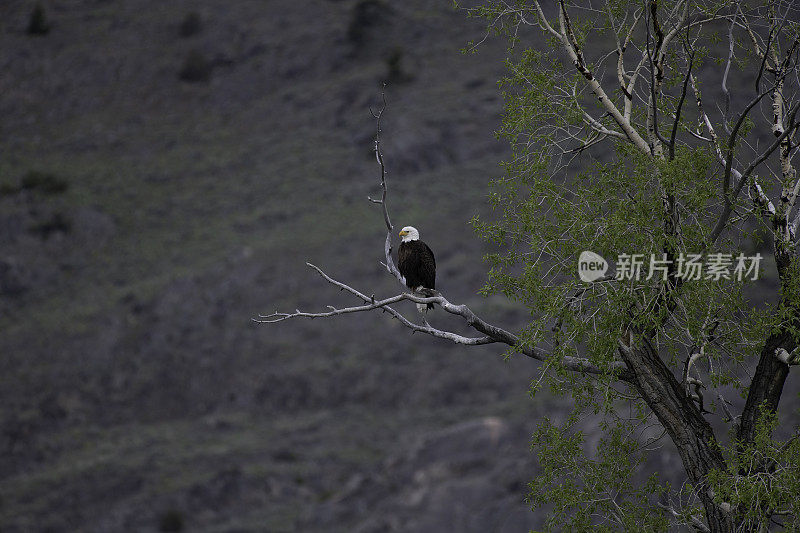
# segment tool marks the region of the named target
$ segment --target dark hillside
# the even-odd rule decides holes
[[[409,333],[379,313],[260,327],[249,320],[257,313],[351,303],[303,265],[310,260],[343,280],[385,296],[399,289],[380,268],[384,233],[380,212],[365,199],[377,193],[378,171],[371,148],[374,125],[368,108],[379,104],[381,81],[389,81],[383,136],[394,224],[416,226],[436,252],[441,288],[453,302],[464,302],[512,329],[526,316],[502,299],[480,299],[486,247],[469,229],[468,219],[484,209],[488,178],[498,175],[506,144],[494,139],[503,105],[495,82],[503,73],[503,44],[489,41],[475,57],[458,52],[483,29],[443,2],[430,0],[187,1],[57,0],[41,2],[47,31],[28,32],[35,1],[5,0],[0,5],[0,419],[0,529],[5,531],[523,531],[542,523],[522,502],[535,465],[527,441],[541,415],[558,418],[565,409],[558,400],[526,395],[535,367],[526,359],[504,360],[500,348],[467,349]],[[434,310],[432,321],[450,320]]]
[[[383,233],[379,214],[364,198],[376,192],[377,170],[370,149],[374,126],[368,108],[378,104],[382,80],[390,82],[384,134],[394,220],[417,225],[438,253],[441,285],[454,299],[474,302],[483,278],[482,247],[466,224],[479,207],[505,145],[493,139],[501,104],[494,83],[502,71],[500,47],[483,49],[480,62],[457,51],[480,29],[437,2],[264,2],[43,2],[47,34],[27,34],[32,2],[3,2],[0,44],[0,184],[0,335],[3,455],[0,461],[0,527],[3,531],[216,530],[344,530],[376,520],[364,508],[412,528],[429,529],[442,520],[470,518],[465,506],[441,507],[418,491],[447,491],[447,482],[493,503],[482,524],[515,520],[530,470],[526,441],[535,408],[527,400],[528,362],[504,363],[496,350],[463,351],[446,343],[413,337],[378,315],[268,327],[251,324],[250,316],[278,308],[309,307],[344,301],[302,265],[311,259],[341,277],[388,294],[398,289],[379,271]],[[503,303],[479,303],[497,316],[513,317]],[[419,474],[403,493],[394,486],[429,468],[435,475],[430,480]],[[515,438],[484,441],[484,426]],[[439,455],[418,460],[419,445]],[[457,424],[457,440],[442,428]],[[471,452],[452,453],[474,440]]]

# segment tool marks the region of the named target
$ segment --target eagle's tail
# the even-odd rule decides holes
[[[436,296],[437,292],[433,289],[427,288],[423,286],[420,286],[415,289],[415,292],[419,293],[421,296],[426,297]],[[431,303],[426,304],[417,304],[417,308],[420,313],[423,313],[434,308],[434,304]]]

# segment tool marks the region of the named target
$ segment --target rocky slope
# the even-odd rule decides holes
[[[485,210],[486,181],[497,174],[506,146],[493,138],[503,106],[495,82],[503,73],[503,44],[489,40],[475,57],[458,52],[468,41],[482,37],[483,27],[440,1],[321,0],[258,2],[77,0],[44,3],[47,32],[28,34],[31,1],[12,0],[0,4],[0,371],[0,412],[4,452],[0,457],[0,528],[4,531],[408,531],[519,531],[541,526],[543,514],[530,512],[523,499],[536,466],[527,441],[541,416],[560,417],[568,407],[562,399],[526,396],[536,366],[492,346],[469,349],[414,335],[379,313],[266,326],[250,322],[256,313],[352,303],[303,265],[307,260],[375,295],[395,294],[397,286],[380,268],[384,233],[380,212],[365,197],[378,193],[378,171],[371,148],[375,125],[368,108],[379,105],[382,82],[388,82],[383,135],[390,182],[390,206],[395,225],[415,224],[438,256],[440,287],[452,301],[462,302],[512,329],[524,323],[525,312],[502,300],[476,296],[486,273],[480,257],[488,250],[467,226],[470,217]],[[458,322],[434,311],[430,320],[466,332]],[[665,453],[665,475],[675,475]]]

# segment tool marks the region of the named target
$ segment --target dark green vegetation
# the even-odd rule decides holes
[[[191,11],[184,16],[184,18],[179,27],[179,35],[184,38],[188,38],[196,35],[201,32],[203,27],[202,18],[199,13],[195,11]]]
[[[210,79],[214,65],[207,59],[203,53],[197,50],[191,50],[187,55],[182,67],[178,75],[181,80],[189,82],[205,82]]]
[[[490,256],[491,272],[486,294],[501,294],[529,308],[532,319],[521,334],[522,348],[541,350],[542,374],[537,381],[572,399],[575,409],[567,422],[543,420],[534,438],[540,469],[530,486],[534,507],[552,506],[548,531],[666,531],[675,526],[720,533],[800,529],[800,426],[797,408],[797,366],[800,362],[800,208],[796,205],[800,184],[791,156],[799,129],[800,27],[789,2],[602,2],[562,1],[551,3],[490,1],[473,11],[516,46],[509,60],[502,134],[514,145],[505,165],[508,174],[492,184],[493,218],[476,218],[478,231],[501,249]],[[631,473],[670,440],[678,451],[685,482],[666,483],[658,468],[645,481]],[[616,262],[616,276],[583,282],[576,275],[576,259],[588,249]],[[753,284],[749,276],[735,276],[736,263],[758,250],[767,256],[762,269],[779,279],[779,284]],[[643,276],[625,276],[623,253],[643,255]],[[594,444],[576,423],[586,416],[601,416]],[[701,276],[687,275],[686,264],[693,253],[706,263]],[[717,274],[711,266],[727,261],[728,273]],[[546,46],[529,36],[533,33],[549,38]]]
[[[457,51],[481,29],[439,2],[392,3],[391,16],[363,17],[355,2],[128,2],[113,0],[46,4],[51,32],[37,39],[27,36],[30,2],[0,3],[0,315],[0,445],[0,531],[146,531],[178,529],[186,531],[351,531],[359,524],[384,519],[431,531],[451,522],[484,530],[535,524],[522,501],[532,469],[527,443],[534,419],[550,408],[525,396],[533,367],[528,361],[504,362],[496,349],[469,350],[411,335],[379,315],[267,327],[249,322],[257,312],[350,303],[303,265],[308,259],[377,294],[394,294],[399,287],[380,270],[384,234],[380,213],[365,200],[378,189],[378,173],[371,147],[375,127],[368,108],[379,103],[381,81],[399,67],[415,81],[390,87],[384,134],[394,220],[415,224],[436,249],[442,286],[455,301],[466,301],[513,325],[513,308],[500,300],[483,301],[476,294],[485,277],[481,246],[467,222],[484,204],[486,178],[496,171],[504,146],[493,138],[502,103],[493,83],[502,75],[501,50],[485,49],[480,62]],[[199,50],[215,67],[206,83],[183,83],[178,77],[190,51]],[[201,15],[202,31],[182,38],[188,12]],[[484,510],[478,520],[472,512],[479,502]]]
[[[28,34],[33,35],[46,35],[50,30],[50,26],[47,20],[44,8],[41,3],[37,3],[31,12],[27,29]]]

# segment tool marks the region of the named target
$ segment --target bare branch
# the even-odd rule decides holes
[[[751,199],[758,207],[762,215],[766,217],[773,216],[776,212],[775,206],[763,190],[755,177],[754,176],[751,187],[748,191],[752,190],[755,194],[755,198],[751,193]],[[734,170],[734,177],[741,178],[741,175],[738,171]]]
[[[659,158],[663,156],[662,144],[665,140],[658,130],[658,104],[657,93],[660,86],[663,73],[653,56],[658,53],[658,49],[663,42],[663,32],[661,29],[656,15],[657,11],[657,3],[651,0],[650,3],[651,8],[646,19],[646,50],[649,63],[650,88],[647,107],[647,115],[646,124],[650,147],[653,155]],[[655,50],[651,50],[651,23],[658,39]]]
[[[370,311],[380,309],[387,312],[410,330],[449,340],[457,344],[468,345],[477,345],[499,343],[514,347],[521,353],[531,358],[541,361],[547,360],[550,356],[546,351],[526,344],[517,336],[480,318],[466,304],[454,305],[441,295],[422,297],[414,294],[404,293],[381,300],[377,300],[340,281],[333,278],[318,267],[310,263],[305,263],[329,283],[361,299],[366,304],[338,309],[332,307],[330,311],[313,313],[297,310],[293,313],[272,313],[251,319],[258,323],[273,323],[294,318],[326,318],[346,314]],[[462,317],[473,329],[485,335],[481,337],[468,337],[452,332],[432,327],[426,322],[422,325],[412,323],[390,305],[405,300],[420,304],[435,303],[448,313]],[[613,362],[605,369],[601,368],[584,358],[567,356],[560,361],[568,370],[597,375],[616,373],[619,380],[628,381],[630,377],[626,365],[621,362]]]
[[[698,518],[693,515],[689,517],[692,527],[697,531],[703,533],[710,533],[711,530]],[[683,522],[684,516],[675,510],[672,506],[662,503],[658,503],[658,506],[668,512],[676,518]]]
[[[759,103],[762,98],[774,90],[777,86],[777,82],[770,89],[759,94],[751,100],[745,108],[740,114],[734,127],[731,131],[728,141],[726,163],[725,168],[725,172],[723,176],[723,194],[725,198],[725,202],[728,202],[728,192],[730,187],[730,183],[733,161],[734,152],[736,147],[737,137],[740,129],[752,109]],[[770,151],[765,157],[769,155],[773,151]]]
[[[727,86],[727,82],[730,69],[734,54],[734,45],[733,30],[739,14],[740,9],[737,4],[737,8],[729,27],[728,37],[729,43],[729,52],[723,76],[721,82],[721,86],[725,99],[725,105],[723,119],[723,123],[727,129],[727,126],[731,97],[730,92]]]
[[[621,89],[626,98],[630,99],[633,97],[626,91],[626,76],[624,66],[624,57],[625,47],[627,44],[627,38],[624,45],[620,42],[619,35],[615,26],[615,21],[611,7],[607,0],[605,5],[607,17],[609,21],[616,44],[617,64],[617,78]],[[622,23],[624,26],[624,19]],[[636,22],[634,19],[634,26]]]
[[[765,151],[752,162],[742,174],[732,192],[731,197],[725,196],[725,206],[716,224],[709,237],[709,242],[713,243],[722,233],[732,212],[735,201],[749,177],[756,168],[779,147],[785,137],[794,131],[800,124],[794,121],[800,104],[795,104],[790,113],[789,126]]]
[[[658,17],[658,6],[656,0],[650,0],[650,9],[646,18],[646,51],[650,66],[650,92],[647,110],[647,126],[652,152],[657,157],[663,157],[662,143],[669,145],[670,141],[664,138],[658,129],[658,100],[665,73],[665,62],[668,45],[683,27],[688,17],[688,2],[684,0],[677,3],[674,9],[681,9],[680,17],[666,35]],[[651,24],[655,37],[655,42],[652,51],[650,46],[651,36]],[[674,152],[674,146],[669,152]]]
[[[800,347],[796,348],[790,353],[785,349],[780,347],[775,350],[775,355],[777,359],[786,364],[791,366],[796,365],[800,365]]]
[[[741,13],[742,21],[741,26],[743,26],[751,39],[753,46],[753,50],[758,57],[762,58],[762,65],[760,70],[765,70],[768,72],[774,72],[774,66],[769,64],[769,55],[767,52],[770,48],[771,41],[774,34],[775,26],[771,27],[766,44],[759,41],[760,37],[753,30],[746,13]],[[758,79],[757,77],[756,86],[756,92],[758,92]]]
[[[775,70],[770,68],[767,62],[768,58],[768,54],[762,54],[759,49],[757,44],[755,44],[756,48],[756,54],[762,56],[762,61],[755,82],[755,91],[757,95],[760,90],[760,81],[763,75],[764,71],[773,71]],[[773,37],[775,28],[770,28],[766,44],[766,49],[770,49],[772,38]],[[751,37],[753,34],[748,25],[748,29],[751,33]]]
[[[639,62],[630,78],[627,88],[627,94],[631,94],[631,98],[625,100],[624,109],[624,116],[625,120],[630,120],[633,107],[633,96],[637,79],[648,58],[648,56],[645,51],[642,55]]]
[[[670,160],[674,159],[675,153],[675,145],[677,132],[680,122],[680,118],[683,104],[686,96],[688,83],[691,76],[694,57],[694,52],[692,51],[687,59],[687,72],[683,82],[681,94],[679,101],[676,108],[675,117],[672,130],[668,144],[669,148],[669,158]]]
[[[604,126],[598,120],[594,119],[591,115],[581,108],[581,112],[584,118],[584,122],[591,128],[598,133],[605,136],[610,136],[622,139],[628,139],[623,133],[616,131],[610,130]]]
[[[564,2],[560,0],[559,14],[560,30],[555,30],[547,21],[538,1],[534,1],[540,24],[549,33],[559,40],[579,73],[587,80],[586,82],[601,104],[632,143],[639,149],[645,153],[650,153],[650,148],[648,144],[635,129],[628,118],[624,117],[609,98],[599,81],[588,68],[583,57],[582,52],[572,31],[569,19]]]
[[[701,126],[705,127],[709,134],[708,138],[692,133],[696,138],[706,141],[712,144],[718,159],[723,168],[727,168],[727,161],[722,151],[716,134],[710,119],[704,110],[701,95],[699,91],[695,77],[691,74],[689,78],[696,100],[698,110],[700,117]],[[767,216],[774,215],[776,211],[775,207],[771,200],[766,195],[756,179],[754,177],[752,189],[757,196],[753,200]],[[731,166],[731,170],[732,176],[738,180],[742,177],[741,172]]]
[[[734,424],[734,428],[738,431],[738,423],[737,421],[738,417],[733,415],[728,407],[728,403],[721,393],[717,393],[717,397],[722,410],[726,418],[725,421],[727,422],[731,422]]]
[[[381,179],[380,181],[382,193],[380,201],[367,197],[370,201],[381,205],[384,219],[387,229],[387,234],[384,247],[385,261],[383,264],[389,273],[395,277],[402,285],[405,285],[405,279],[395,265],[392,256],[392,242],[393,226],[390,219],[386,202],[387,191],[386,178],[386,170],[383,156],[380,144],[380,138],[381,128],[380,124],[382,116],[386,108],[385,87],[385,83],[381,92],[382,100],[382,106],[378,113],[371,112],[376,121],[376,132],[374,148],[376,159],[381,169]]]
[[[795,215],[795,217],[791,225],[791,233],[794,238],[795,238],[799,235],[798,230],[800,230],[800,209],[798,209]]]

